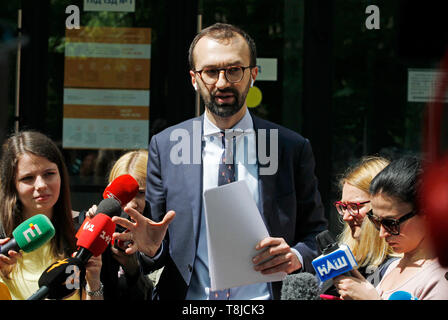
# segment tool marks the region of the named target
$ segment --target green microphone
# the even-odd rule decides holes
[[[8,251],[11,250],[17,251],[22,250],[25,252],[30,252],[40,247],[51,239],[55,234],[55,230],[49,218],[42,214],[37,214],[23,222],[12,232],[13,238],[3,246],[1,246],[0,253],[8,256]]]

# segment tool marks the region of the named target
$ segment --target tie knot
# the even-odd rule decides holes
[[[220,162],[219,167],[218,186],[225,184],[230,183],[235,181],[235,169],[233,159],[232,144],[228,145],[225,141],[230,140],[232,135],[228,135],[226,139],[226,133],[229,134],[232,130],[227,130],[225,131],[220,131],[220,135],[222,139],[222,145],[223,151]]]
[[[222,143],[222,148],[225,149],[226,147],[226,132],[222,130],[221,132],[220,130],[220,135]]]
[[[232,129],[225,129],[227,130],[222,130],[219,132],[219,136],[221,137],[222,144],[222,148],[225,149],[229,146],[227,145],[231,146],[232,145],[228,143],[232,140],[234,144],[236,141],[236,135],[240,134],[241,133],[236,130]]]

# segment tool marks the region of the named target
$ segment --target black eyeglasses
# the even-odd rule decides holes
[[[373,214],[372,210],[371,209],[367,214],[369,220],[373,223],[377,230],[380,230],[381,225],[383,226],[386,231],[393,235],[399,235],[400,233],[400,224],[416,215],[416,211],[414,210],[406,214],[400,218],[398,219],[386,218],[382,219],[378,217]]]
[[[201,78],[206,84],[211,85],[215,84],[219,80],[219,75],[223,70],[226,80],[231,83],[236,83],[241,81],[244,75],[245,70],[249,68],[253,68],[253,66],[241,67],[243,66],[232,66],[224,68],[205,68],[198,71],[193,72],[198,73]]]

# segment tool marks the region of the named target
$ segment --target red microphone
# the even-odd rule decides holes
[[[112,240],[112,236],[115,231],[116,225],[109,216],[99,212],[94,218],[85,222],[81,227],[77,243],[78,251],[75,257],[79,259],[84,263],[88,261],[92,255],[96,257],[103,253]]]
[[[323,300],[342,300],[341,298],[333,295],[324,294],[320,294],[320,298]]]
[[[103,199],[110,198],[116,199],[119,202],[121,206],[124,206],[134,198],[138,192],[139,188],[138,182],[129,174],[125,174],[117,177],[111,182],[109,184],[105,189],[103,193]]]

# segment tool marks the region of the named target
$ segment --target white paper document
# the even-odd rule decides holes
[[[258,242],[269,236],[268,232],[258,209],[245,181],[239,181],[206,190],[204,195],[209,263],[209,268],[211,283],[211,290],[216,291],[249,284],[264,282],[281,281],[286,277],[286,272],[281,272],[270,275],[264,275],[253,269],[252,258],[259,253],[255,248]]]

